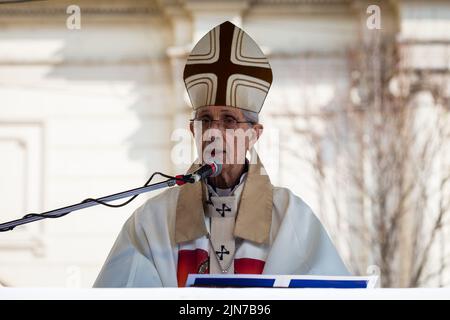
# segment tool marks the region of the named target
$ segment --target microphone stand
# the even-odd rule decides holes
[[[13,230],[17,226],[48,218],[58,218],[71,212],[101,204],[99,203],[89,199],[80,203],[49,211],[39,214],[29,214],[20,219],[15,220],[0,224],[0,232]],[[177,184],[181,185],[187,182],[193,182],[190,177],[181,175],[174,177],[165,181],[141,187],[110,195],[95,199],[104,202],[108,202],[124,198],[133,196],[167,187],[171,187]]]

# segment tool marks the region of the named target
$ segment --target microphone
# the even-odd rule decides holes
[[[222,169],[222,165],[214,161],[210,164],[206,164],[201,167],[194,172],[190,174],[186,175],[179,175],[175,177],[185,180],[184,181],[178,180],[176,184],[181,185],[187,182],[192,183],[194,183],[208,177],[213,177],[217,176],[221,173]]]

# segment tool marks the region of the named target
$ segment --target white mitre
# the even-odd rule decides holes
[[[195,46],[187,60],[183,76],[188,94],[194,110],[204,106],[230,106],[259,113],[262,107],[272,82],[272,71],[267,58],[253,39],[241,29],[227,21],[209,31]]]

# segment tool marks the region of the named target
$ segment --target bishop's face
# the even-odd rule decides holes
[[[204,164],[213,161],[223,164],[223,170],[227,170],[228,166],[244,164],[246,153],[257,140],[262,131],[262,125],[258,123],[253,123],[247,120],[240,109],[234,107],[220,106],[208,106],[197,109],[196,116],[191,122],[190,128],[196,141],[198,154]]]

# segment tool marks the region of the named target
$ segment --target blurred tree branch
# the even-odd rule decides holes
[[[298,158],[309,162],[314,172],[318,191],[321,195],[321,217],[328,217],[326,223],[334,238],[347,247],[347,260],[356,273],[361,274],[370,263],[380,267],[382,287],[396,287],[425,285],[436,277],[441,277],[448,267],[448,262],[435,257],[436,240],[446,224],[450,209],[450,159],[444,155],[450,146],[450,107],[447,90],[450,73],[437,75],[425,70],[412,70],[404,65],[409,49],[391,40],[382,40],[379,35],[357,49],[349,51],[348,62],[351,81],[348,94],[348,103],[331,110],[316,110],[310,114],[290,112],[276,115],[292,122],[293,139],[306,141],[310,154],[304,148],[289,144],[282,146]],[[325,160],[324,153],[333,150],[333,161]],[[299,109],[313,109],[307,99]],[[297,129],[295,123],[300,120],[308,124],[301,129]],[[329,217],[334,217],[335,223],[331,222]],[[328,208],[322,203],[329,203]]]

